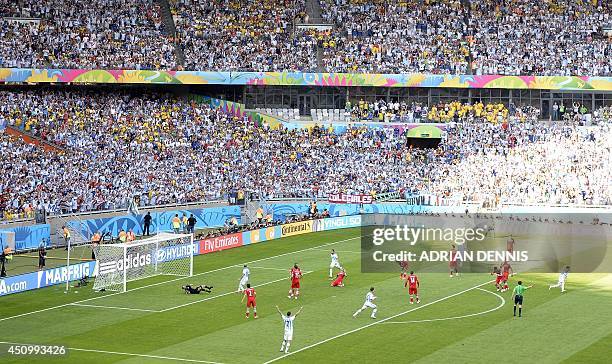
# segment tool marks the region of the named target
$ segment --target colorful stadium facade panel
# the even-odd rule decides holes
[[[418,87],[453,88],[465,88],[480,89],[484,88],[509,89],[576,90],[612,91],[612,77],[564,76],[549,76],[453,75],[420,74],[373,74],[277,72],[210,72],[186,71],[117,70],[38,69],[12,68],[0,68],[0,82],[21,83],[112,83],[135,84],[192,84],[302,86],[329,86]]]

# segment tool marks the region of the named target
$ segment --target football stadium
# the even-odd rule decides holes
[[[612,4],[607,0],[235,0],[0,0],[0,363],[446,363],[610,363],[612,349]]]

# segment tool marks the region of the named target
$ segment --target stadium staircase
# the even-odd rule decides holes
[[[306,0],[305,7],[308,18],[307,24],[323,24],[324,22],[322,16],[321,17],[322,11],[321,6],[319,0]],[[317,61],[317,72],[324,72],[323,58],[323,54],[324,50],[321,44],[317,44],[317,55],[316,53]]]
[[[64,153],[65,149],[57,144],[47,141],[12,126],[6,126],[5,133],[21,139],[27,143],[36,145],[43,148],[45,151],[59,153]]]
[[[472,31],[469,25],[470,24],[471,10],[471,0],[460,0],[464,10],[463,15],[463,19],[467,32],[466,37],[472,35]],[[471,49],[471,45],[468,44],[469,53],[467,57],[468,65],[468,74],[473,74],[473,70],[472,67],[473,63],[473,59]]]
[[[257,210],[261,207],[265,214],[273,211],[272,204],[269,203],[260,195],[257,200],[252,200],[247,197],[245,205],[241,210],[241,224],[249,223],[249,224],[258,219],[256,218]]]
[[[89,227],[79,216],[73,213],[61,215],[50,218],[50,221],[52,218],[52,226],[50,239],[52,246],[65,246],[62,227],[66,226],[70,232],[71,238],[71,246],[81,245],[90,243],[94,232]]]
[[[308,16],[308,22],[306,23],[313,24],[322,24],[323,22],[322,15],[321,17],[322,11],[321,6],[319,0],[306,0],[305,6],[306,12]]]
[[[170,5],[168,0],[155,0],[160,7],[162,18],[163,30],[165,35],[175,38],[175,53],[178,66],[179,65],[184,66],[185,62],[185,58],[183,50],[181,43],[177,40],[176,36],[177,32],[176,27]]]

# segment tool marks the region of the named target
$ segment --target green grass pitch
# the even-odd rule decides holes
[[[557,274],[519,274],[511,279],[512,287],[519,278],[535,287],[526,292],[523,318],[513,318],[509,292],[496,293],[489,274],[466,274],[454,279],[439,273],[421,273],[420,304],[410,305],[398,274],[360,274],[359,229],[348,229],[291,237],[198,257],[195,261],[194,278],[157,277],[130,283],[126,293],[96,293],[89,287],[65,294],[59,286],[3,297],[0,301],[1,352],[0,363],[56,363],[269,363],[369,363],[373,362],[470,363],[605,363],[612,357],[612,274],[571,274],[564,294],[547,287],[557,279]],[[244,262],[249,262],[252,283],[257,291],[258,319],[246,319],[241,296],[235,292]],[[69,354],[61,357],[8,355],[8,343],[67,345]],[[304,307],[301,315],[296,318],[294,336],[290,354],[279,353],[284,328],[274,305],[285,311]],[[329,251],[335,248],[348,272],[345,288],[332,288],[328,279]],[[288,269],[297,261],[305,273],[300,300],[288,300]],[[377,320],[371,320],[368,311],[353,319],[352,314],[361,305],[370,286],[375,286],[379,308]],[[179,287],[185,283],[214,285],[213,294],[184,295]]]

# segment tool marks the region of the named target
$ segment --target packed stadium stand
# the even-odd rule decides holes
[[[335,26],[326,43],[324,61],[324,68],[330,72],[350,72],[395,73],[417,72],[467,74],[469,49],[466,40],[463,5],[459,1],[421,2],[348,1],[321,0],[323,17]]]
[[[219,0],[208,2],[189,0],[93,0],[76,5],[66,0],[26,0],[14,1],[2,0],[0,6],[0,67],[37,67],[107,69],[179,69],[209,71],[270,71],[399,73],[470,74],[612,76],[612,41],[605,29],[612,29],[611,4],[604,0],[557,1],[537,0],[438,0],[389,2],[380,0],[331,0],[309,1],[310,9],[304,0]],[[313,2],[319,19],[311,15]],[[313,28],[314,20],[323,22]]]
[[[484,0],[435,0],[390,2],[378,0],[219,0],[204,2],[190,0],[92,0],[75,5],[66,0],[0,0],[0,68],[69,68],[88,70],[169,70],[232,71],[287,71],[281,82],[205,85],[208,81],[192,74],[180,75],[202,87],[179,88],[29,87],[8,87],[0,92],[0,126],[6,125],[14,134],[2,133],[0,159],[5,176],[0,183],[0,211],[4,218],[18,217],[42,206],[50,213],[124,208],[131,196],[139,194],[144,205],[222,198],[235,189],[250,189],[262,196],[323,196],[335,192],[380,193],[391,191],[413,191],[433,194],[448,201],[610,204],[609,134],[612,102],[607,79],[593,78],[592,91],[582,87],[586,77],[539,80],[530,76],[612,76],[612,38],[605,33],[612,21],[609,1]],[[351,123],[434,123],[444,133],[432,148],[418,148],[401,126],[372,128]],[[241,103],[242,107],[260,114],[260,124],[237,112],[209,105],[194,95],[199,93]],[[477,75],[521,75],[507,84],[484,87],[470,84],[460,77],[446,80],[451,75],[465,74],[476,84]],[[299,72],[368,72],[344,82],[325,75]],[[375,73],[413,74],[399,87]],[[19,132],[52,147],[43,149],[24,143]],[[282,127],[282,122],[313,123],[303,129]],[[421,81],[438,78],[437,86],[416,87]],[[272,129],[266,116],[281,122],[281,127]],[[315,77],[314,86],[302,86],[301,81]],[[113,81],[122,82],[132,74],[124,73]],[[57,77],[41,76],[46,81],[57,81]],[[36,76],[21,83],[37,83]],[[477,175],[478,184],[467,183]],[[336,123],[347,130],[338,133]]]
[[[172,39],[164,34],[159,7],[157,3],[151,0],[95,0],[76,3],[65,0],[23,0],[17,1],[5,0],[0,3],[0,13],[4,18],[0,20],[0,67],[12,67],[110,69],[171,69],[176,67],[176,57]]]
[[[393,191],[427,192],[451,201],[561,203],[588,204],[611,204],[609,183],[612,179],[609,158],[610,107],[599,110],[592,126],[585,130],[582,115],[577,114],[558,123],[520,120],[520,115],[531,112],[515,109],[512,114],[502,105],[462,105],[458,103],[432,106],[427,113],[438,118],[438,108],[462,114],[462,118],[438,120],[447,123],[445,135],[436,148],[413,148],[406,133],[397,128],[374,130],[367,127],[351,127],[337,135],[331,127],[292,130],[252,124],[196,101],[165,94],[120,91],[110,92],[82,90],[3,91],[0,119],[8,125],[53,143],[64,149],[64,153],[45,151],[8,135],[1,135],[0,163],[4,177],[0,185],[0,208],[5,218],[19,216],[42,207],[50,213],[85,211],[126,207],[131,196],[140,195],[142,205],[197,201],[225,197],[229,192],[241,189],[269,197],[322,197],[333,192],[378,193]]]
[[[316,40],[312,37],[303,36],[300,32],[296,32],[295,24],[305,19],[304,0],[261,0],[251,1],[225,0],[209,2],[202,2],[191,0],[177,0],[172,2],[178,34],[182,42],[186,59],[185,69],[203,70],[246,71],[252,70],[265,71],[312,71],[316,70]]]

